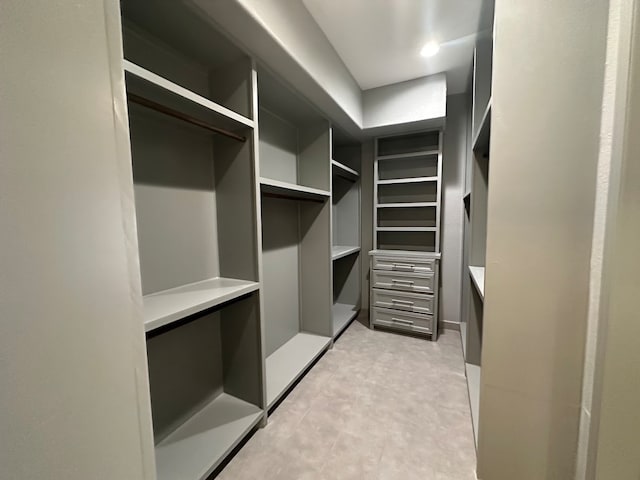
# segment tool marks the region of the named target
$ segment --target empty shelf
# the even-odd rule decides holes
[[[266,378],[267,404],[270,408],[287,390],[296,380],[327,347],[331,343],[331,338],[312,334],[302,333],[297,334],[278,349],[266,358]]]
[[[417,183],[438,182],[438,176],[430,176],[428,177],[413,177],[401,178],[382,180],[378,180],[378,185],[393,184],[398,184]]]
[[[388,203],[378,204],[376,208],[396,208],[429,207],[433,207],[437,206],[437,202],[405,202],[403,203]]]
[[[334,336],[338,335],[345,329],[352,319],[356,317],[358,313],[358,309],[356,305],[353,305],[337,303],[332,306],[332,311],[334,332]]]
[[[473,150],[480,153],[485,154],[489,154],[490,127],[491,115],[491,100],[490,98],[484,113],[479,127],[473,142]]]
[[[352,169],[341,163],[334,160],[330,161],[332,162],[333,171],[338,175],[349,180],[354,181],[359,177],[359,173],[353,169]]]
[[[435,227],[376,227],[376,231],[387,232],[434,232],[438,229]]]
[[[238,127],[245,126],[253,128],[255,122],[225,107],[197,94],[154,73],[125,59],[123,65],[126,72],[146,82],[162,89],[167,92],[192,102],[202,107],[227,120],[227,124],[231,120]]]
[[[239,297],[259,289],[259,283],[249,281],[218,277],[143,296],[145,329],[147,332],[175,321]]]
[[[437,149],[431,150],[426,150],[408,153],[396,154],[391,155],[377,156],[377,160],[388,160],[408,158],[419,157],[433,155],[437,155],[441,152]]]
[[[263,412],[256,406],[228,394],[222,393],[179,427],[155,447],[157,475],[158,480],[199,480],[207,478],[226,456],[260,420]]]
[[[330,196],[330,192],[314,188],[298,185],[262,177],[260,180],[261,190],[264,193],[288,198],[308,200],[323,201]]]
[[[465,366],[467,380],[468,390],[474,435],[475,442],[477,447],[478,433],[479,411],[479,406],[481,367],[473,364],[466,363]]]
[[[352,254],[356,253],[360,251],[360,246],[335,246],[335,244],[332,248],[332,260],[336,260]]]
[[[469,266],[469,270],[473,283],[477,290],[482,300],[484,300],[485,271],[485,267]]]

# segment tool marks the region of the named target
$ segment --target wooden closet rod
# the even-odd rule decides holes
[[[168,107],[132,93],[128,93],[127,96],[128,100],[148,108],[197,126],[201,127],[214,133],[222,135],[240,142],[246,142],[246,137],[218,127],[213,126],[205,122]]]

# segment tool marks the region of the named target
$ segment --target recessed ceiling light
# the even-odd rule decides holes
[[[440,45],[436,42],[434,41],[430,41],[425,44],[422,48],[420,52],[420,55],[424,57],[431,57],[435,55],[439,52],[440,48]]]

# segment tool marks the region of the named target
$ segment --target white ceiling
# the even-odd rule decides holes
[[[492,9],[487,8],[490,2],[481,0],[302,0],[360,86],[364,90],[446,71],[448,94],[463,93],[468,87],[476,34],[491,25]],[[439,42],[441,46],[439,53],[430,58],[420,57],[420,50],[425,43],[432,40]]]

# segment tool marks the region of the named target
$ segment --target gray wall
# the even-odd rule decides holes
[[[497,0],[495,11],[495,39],[493,61],[492,108],[483,343],[478,448],[478,477],[485,480],[545,480],[574,478],[587,319],[591,253],[605,57],[608,2]]]
[[[444,133],[441,226],[441,248],[442,256],[440,272],[441,276],[440,307],[440,321],[461,322],[461,315],[462,253],[464,229],[464,211],[463,202],[465,179],[465,169],[467,154],[467,139],[468,121],[470,114],[470,103],[468,94],[459,94],[447,97],[447,113],[446,128]]]
[[[89,2],[7,0],[0,2],[0,44],[2,48],[2,71],[0,81],[0,109],[3,119],[0,131],[0,392],[0,478],[8,480],[154,479],[153,447],[134,215],[132,179],[126,122],[120,114],[126,111],[117,1]]]
[[[442,253],[441,274],[440,321],[446,321],[460,322],[462,257],[463,227],[464,213],[462,199],[464,192],[468,121],[471,112],[467,94],[460,94],[447,97],[447,114],[443,156],[443,206],[441,214],[441,249]],[[362,181],[362,218],[362,232],[363,269],[362,278],[362,305],[366,310],[369,306],[369,258],[365,254],[373,248],[373,162],[374,150],[373,141],[368,141],[363,146],[361,183]]]

